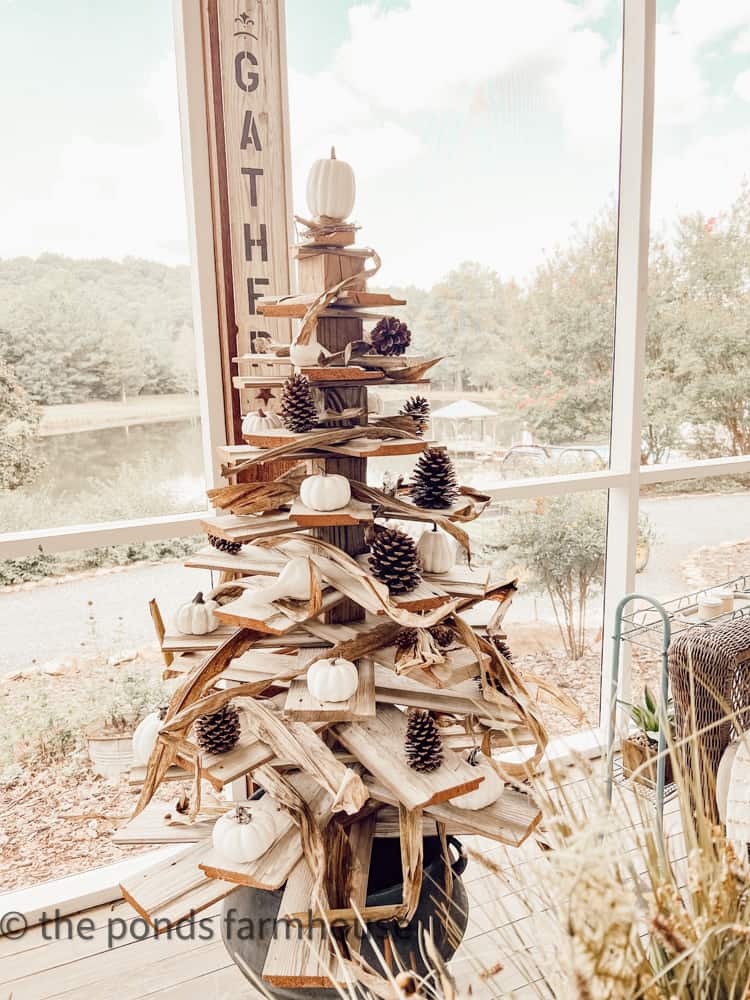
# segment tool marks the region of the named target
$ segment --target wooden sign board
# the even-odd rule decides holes
[[[203,0],[205,63],[210,100],[208,109],[217,271],[219,288],[225,409],[229,441],[240,440],[241,401],[232,384],[232,357],[252,352],[257,335],[271,334],[275,340],[291,340],[291,326],[288,319],[265,319],[256,306],[262,297],[288,295],[293,287],[288,245],[292,242],[292,218],[283,0]],[[244,408],[255,406],[253,393]]]

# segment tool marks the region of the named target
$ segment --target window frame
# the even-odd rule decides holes
[[[653,137],[656,0],[623,0],[622,71],[614,345],[609,466],[605,470],[511,481],[488,491],[494,500],[508,501],[604,489],[608,490],[606,555],[603,592],[604,622],[601,681],[601,710],[598,728],[552,741],[550,753],[559,759],[572,751],[597,753],[603,743],[611,688],[613,612],[622,595],[634,592],[639,500],[643,485],[750,472],[750,455],[640,467],[641,419],[645,361],[647,289]],[[221,483],[217,449],[227,441],[223,395],[209,163],[209,142],[205,110],[208,97],[203,69],[203,43],[200,5],[188,0],[174,0],[180,116],[190,252],[205,474],[208,487]],[[0,534],[0,559],[17,558],[40,550],[54,552],[200,533],[203,511],[157,517]],[[631,698],[628,648],[624,648],[620,676],[620,697]]]

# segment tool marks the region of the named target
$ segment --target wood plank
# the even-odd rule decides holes
[[[371,383],[386,382],[386,377],[382,371],[367,370],[357,367],[352,366],[345,368],[309,368],[303,369],[304,374],[312,381],[334,381],[339,388],[353,387]],[[288,377],[285,373],[284,375],[239,375],[233,376],[232,382],[235,388],[240,389],[265,388],[282,389]],[[422,384],[427,384],[427,380],[419,379],[409,383],[413,385]],[[407,383],[398,383],[402,386]]]
[[[292,504],[289,517],[303,527],[317,527],[365,524],[372,522],[373,518],[373,506],[354,499],[345,507],[334,511],[323,512],[314,510],[304,505],[300,499]]]
[[[134,788],[142,785],[145,779],[146,771],[146,766],[140,765],[133,765],[128,772],[128,782],[130,787]],[[178,765],[171,766],[162,780],[170,782],[175,781],[185,781],[185,770]]]
[[[299,830],[290,813],[285,811],[279,821],[279,836],[269,850],[260,858],[255,861],[244,864],[229,861],[212,847],[202,855],[198,862],[201,872],[209,878],[222,880],[237,885],[244,885],[274,891],[283,885],[303,855],[303,846]],[[315,820],[321,828],[325,827],[332,814],[333,801],[331,795],[323,789],[307,774],[299,773],[289,777],[290,782],[308,804]]]
[[[289,934],[282,931],[273,934],[262,973],[263,980],[276,987],[290,989],[313,988],[332,988],[334,984],[326,972],[337,962],[329,946],[329,934],[319,922],[302,928],[295,924],[289,924]],[[315,912],[319,905],[312,897],[314,879],[308,863],[301,858],[290,875],[282,897],[277,919],[282,922],[286,915],[298,912]]]
[[[206,636],[196,637],[189,637],[177,635],[167,635],[164,640],[165,648],[177,653],[187,653],[191,652],[207,654],[215,650],[236,630],[236,626],[228,626]],[[284,649],[290,646],[318,645],[318,641],[302,630],[298,629],[288,633],[282,638],[269,635],[256,641],[252,648],[256,650],[267,649]],[[194,666],[194,661],[182,668],[176,658],[169,669],[181,672]],[[196,648],[191,644],[191,639],[202,639],[201,645]]]
[[[431,442],[415,438],[396,438],[376,439],[364,437],[358,437],[343,443],[308,448],[312,451],[358,458],[412,455],[421,453]],[[257,454],[258,450],[270,449],[299,442],[300,448],[304,448],[306,435],[292,432],[284,428],[272,428],[263,432],[243,434],[243,438],[250,450],[247,457]],[[267,522],[282,520],[285,515],[249,515],[245,518],[260,522]],[[219,529],[224,518],[231,518],[235,515],[225,515],[211,522],[217,525],[217,530],[205,528],[215,534],[220,534]],[[221,537],[239,541],[243,538],[236,531],[229,534],[222,530]],[[233,459],[237,460],[239,456],[235,450]],[[264,537],[257,533],[252,537]]]
[[[343,721],[357,721],[373,717],[376,711],[373,661],[367,657],[358,661],[359,685],[357,690],[348,701],[338,703],[320,702],[311,695],[307,687],[306,677],[302,676],[291,682],[284,708],[284,715],[289,718],[304,722],[324,721],[328,723]],[[299,655],[302,662],[309,662],[319,657],[324,650],[301,650]]]
[[[120,889],[124,898],[151,926],[158,927],[160,933],[172,925],[220,900],[235,888],[234,884],[206,878],[197,865],[209,850],[206,842],[200,842],[187,848],[183,851],[120,883]]]
[[[216,610],[215,614],[222,622],[278,636],[284,636],[300,625],[305,619],[302,611],[297,612],[283,609],[277,605],[267,605],[259,604],[244,610],[239,599]],[[329,589],[323,593],[321,613],[327,611],[336,606],[344,599],[343,595],[334,590]],[[240,611],[232,610],[239,605]]]
[[[279,533],[301,530],[296,522],[292,521],[286,512],[264,515],[241,515],[225,514],[201,520],[201,528],[209,534],[216,536],[231,542],[239,542],[243,544],[262,538],[272,537]]]
[[[439,768],[429,774],[421,774],[408,766],[404,753],[407,719],[405,714],[393,706],[383,705],[375,718],[362,722],[338,724],[333,730],[341,742],[382,784],[399,796],[402,803],[412,810],[449,799],[478,787],[482,779],[468,763],[449,749],[445,749],[443,762]]]
[[[530,795],[507,786],[499,800],[482,810],[469,810],[459,808],[458,801],[453,802],[433,803],[425,808],[426,815],[445,824],[451,832],[485,837],[513,847],[520,847],[541,821],[541,813]],[[396,807],[398,803],[398,793],[381,781],[367,778],[366,783],[374,799]]]
[[[269,296],[261,298],[257,304],[259,310],[263,315],[274,316],[282,316],[292,318],[303,318],[311,305],[319,298],[319,294],[314,292],[308,292],[302,294],[282,296]],[[363,290],[345,290],[334,299],[332,304],[337,308],[376,307],[384,307],[405,305],[407,300],[395,298],[388,293],[370,292]]]
[[[220,572],[229,572],[262,575],[275,576],[283,566],[286,559],[272,550],[264,550],[248,543],[238,554],[223,553],[210,546],[206,546],[193,554],[183,562],[184,567],[207,569]]]
[[[112,834],[112,842],[120,845],[143,844],[188,844],[200,842],[210,838],[215,820],[215,816],[199,815],[193,823],[167,823],[165,817],[172,812],[170,804],[159,800],[152,800],[143,812],[129,820]]]
[[[377,663],[375,669],[375,696],[378,703],[419,707],[446,714],[475,715],[481,723],[486,720],[496,725],[505,721],[505,713],[497,706],[484,700],[473,679],[463,681],[453,687],[437,688],[422,683],[415,677],[397,673]],[[515,728],[515,720],[510,720],[508,724],[511,729]]]
[[[350,872],[350,893],[349,900],[350,906],[360,912],[365,910],[374,836],[376,835],[378,816],[376,812],[372,813],[352,825],[349,835],[352,862]],[[347,942],[351,951],[356,953],[360,950],[363,932],[361,926],[352,926],[347,933]]]

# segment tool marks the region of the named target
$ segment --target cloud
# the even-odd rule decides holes
[[[2,255],[22,254],[34,255],[47,250],[83,257],[139,255],[173,263],[187,263],[185,206],[174,57],[170,54],[146,77],[142,92],[133,95],[134,116],[121,130],[131,138],[123,142],[104,141],[96,135],[73,132],[66,142],[43,149],[44,180],[36,184],[23,174],[28,164],[21,158],[15,162],[6,159],[0,168],[5,189],[19,192],[4,214]]]
[[[743,100],[750,102],[750,70],[745,70],[737,75],[734,84],[734,92]]]

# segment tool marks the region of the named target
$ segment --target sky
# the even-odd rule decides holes
[[[304,215],[304,184],[309,165],[332,145],[354,167],[358,191],[354,217],[362,226],[361,241],[378,249],[384,262],[379,282],[430,286],[463,260],[474,259],[520,281],[615,197],[618,167],[621,15],[617,0],[312,0],[287,0],[290,110],[295,208]],[[170,0],[65,0],[0,0],[0,149],[0,258],[49,251],[76,256],[141,256],[171,263],[188,262]],[[652,227],[666,231],[678,214],[698,210],[713,216],[730,203],[750,165],[750,4],[745,0],[659,0],[658,7],[655,152]]]

